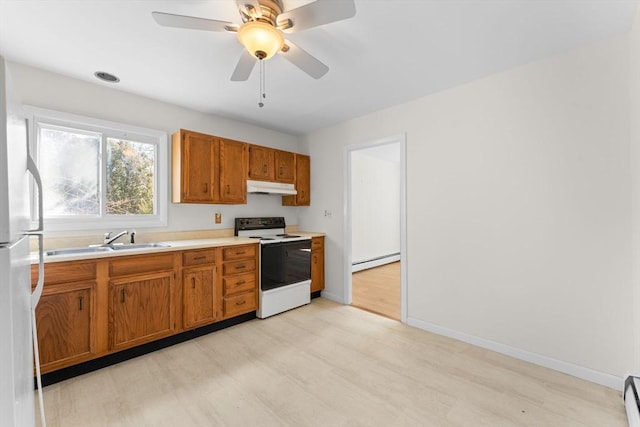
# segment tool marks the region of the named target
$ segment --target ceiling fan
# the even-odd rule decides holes
[[[243,23],[238,25],[231,22],[152,11],[153,18],[161,26],[221,32],[237,33],[238,38],[245,48],[231,77],[231,81],[243,81],[247,80],[256,62],[268,59],[277,53],[314,78],[319,79],[328,72],[329,67],[289,40],[284,39],[284,33],[290,33],[350,18],[356,14],[354,0],[317,0],[297,8],[285,11],[281,0],[235,0]]]

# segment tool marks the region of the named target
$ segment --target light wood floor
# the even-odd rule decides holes
[[[352,305],[399,321],[401,317],[401,304],[400,306],[401,290],[400,261],[354,273],[352,274]]]
[[[255,320],[45,388],[45,402],[49,427],[98,426],[324,426],[492,426],[574,426],[615,427],[627,425],[621,394],[613,390],[464,343],[422,331],[368,312],[318,298],[309,305],[265,320]]]

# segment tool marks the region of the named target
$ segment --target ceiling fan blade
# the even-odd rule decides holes
[[[285,40],[285,48],[279,52],[283,57],[315,79],[319,79],[329,71],[329,67],[310,54],[288,40]]]
[[[356,12],[354,0],[342,0],[338,1],[332,0],[316,0],[316,1],[280,14],[277,20],[280,27],[286,28],[286,32],[294,32],[354,17]],[[286,23],[289,21],[289,25],[288,29]]]
[[[258,0],[236,0],[237,7],[241,13],[241,15],[246,16],[253,19],[256,19],[262,16],[262,10]]]
[[[230,22],[180,15],[154,11],[152,15],[154,19],[159,25],[169,27],[192,29],[211,31],[237,31],[238,26]]]
[[[249,77],[255,64],[257,61],[256,57],[253,56],[246,50],[244,48],[242,53],[231,77],[231,81],[246,81]]]

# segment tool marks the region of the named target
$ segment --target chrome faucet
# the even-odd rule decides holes
[[[127,230],[123,230],[123,231],[119,233],[113,237],[111,237],[111,232],[108,232],[104,234],[104,245],[109,245],[124,235],[128,235],[129,234]]]

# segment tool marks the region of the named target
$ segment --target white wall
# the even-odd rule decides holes
[[[18,90],[25,104],[164,131],[170,136],[167,157],[170,162],[170,138],[172,133],[182,128],[295,152],[299,152],[298,137],[270,130],[209,114],[202,113],[120,91],[108,84],[90,83],[19,64],[11,63],[10,67]],[[280,196],[249,195],[247,205],[209,205],[169,204],[168,227],[154,230],[139,228],[138,232],[197,230],[233,227],[233,218],[243,216],[284,216],[288,225],[297,224],[298,207],[282,207]],[[214,214],[217,210],[223,214],[222,224],[214,224]],[[170,201],[170,179],[169,178],[166,196]],[[48,236],[65,234],[49,232]],[[97,230],[99,237],[106,230]]]
[[[630,159],[632,179],[632,216],[633,220],[632,241],[632,261],[633,299],[634,322],[635,329],[632,339],[635,345],[632,372],[635,376],[640,376],[640,9],[638,7],[629,39],[630,67],[630,113],[631,153]]]
[[[621,386],[619,380],[632,365],[633,297],[631,278],[631,200],[628,77],[629,63],[628,40],[625,36],[472,82],[463,86],[313,132],[304,139],[313,160],[311,181],[324,183],[313,189],[311,209],[300,212],[300,227],[327,231],[325,296],[342,301],[344,292],[343,216],[322,217],[324,208],[343,213],[345,176],[334,169],[344,155],[344,146],[407,132],[407,172],[408,316],[411,324],[449,333],[491,346],[613,386]]]
[[[399,162],[371,155],[370,151],[378,148],[371,148],[351,152],[352,226],[352,263],[356,263],[400,253],[400,199]],[[400,144],[395,144],[398,150]]]

